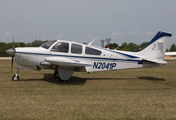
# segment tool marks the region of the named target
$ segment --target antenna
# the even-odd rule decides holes
[[[48,40],[48,33],[47,36],[46,40]]]
[[[110,33],[110,40],[111,38],[111,31]]]
[[[88,45],[91,45],[95,40],[95,39],[91,41]]]
[[[102,35],[102,39],[100,39],[102,49],[103,47],[104,49],[104,44],[105,40],[103,38],[103,33]]]

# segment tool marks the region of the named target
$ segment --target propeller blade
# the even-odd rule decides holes
[[[13,36],[12,48],[12,50],[15,50],[14,45],[14,38]]]
[[[14,38],[13,36],[12,48],[12,49],[14,52],[12,55],[11,67],[11,71],[12,73],[13,65],[13,59],[15,55],[15,51],[14,42]]]
[[[11,68],[11,72],[12,72],[13,66],[13,61],[14,53],[12,56]]]

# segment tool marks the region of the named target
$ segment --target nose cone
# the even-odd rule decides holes
[[[15,50],[11,49],[7,49],[9,50],[6,50],[6,52],[13,55],[14,53],[15,55]]]

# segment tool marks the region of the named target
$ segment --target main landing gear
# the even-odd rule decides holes
[[[54,73],[54,77],[57,78],[59,78],[60,77],[58,71],[55,71]]]
[[[57,69],[54,73],[54,78],[58,78],[58,81],[61,82],[68,82],[70,80],[63,80],[60,78],[58,70]]]
[[[12,81],[19,81],[19,78],[18,73],[20,70],[20,68],[17,68],[16,74],[12,77]]]

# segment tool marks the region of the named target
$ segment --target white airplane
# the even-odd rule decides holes
[[[103,48],[90,45],[92,42],[88,45],[75,42],[68,41],[62,40],[55,40],[49,41],[45,43],[39,47],[20,47],[14,48],[10,49],[6,50],[7,53],[12,54],[12,60],[11,71],[13,66],[13,56],[17,64],[17,68],[16,73],[12,78],[12,80],[17,81],[19,80],[18,72],[22,69],[36,70],[39,71],[42,69],[50,69],[55,71],[53,76],[58,77],[59,81],[67,81],[72,75],[74,71],[92,72],[97,71],[119,70],[122,69],[143,68],[160,66],[168,63],[163,60],[169,39],[173,35],[168,33],[162,32],[158,32],[146,47],[146,48],[139,52],[132,52],[113,50]],[[13,42],[14,44],[14,39]]]
[[[176,56],[176,52],[167,52],[166,51],[165,56],[170,56],[175,57]]]

